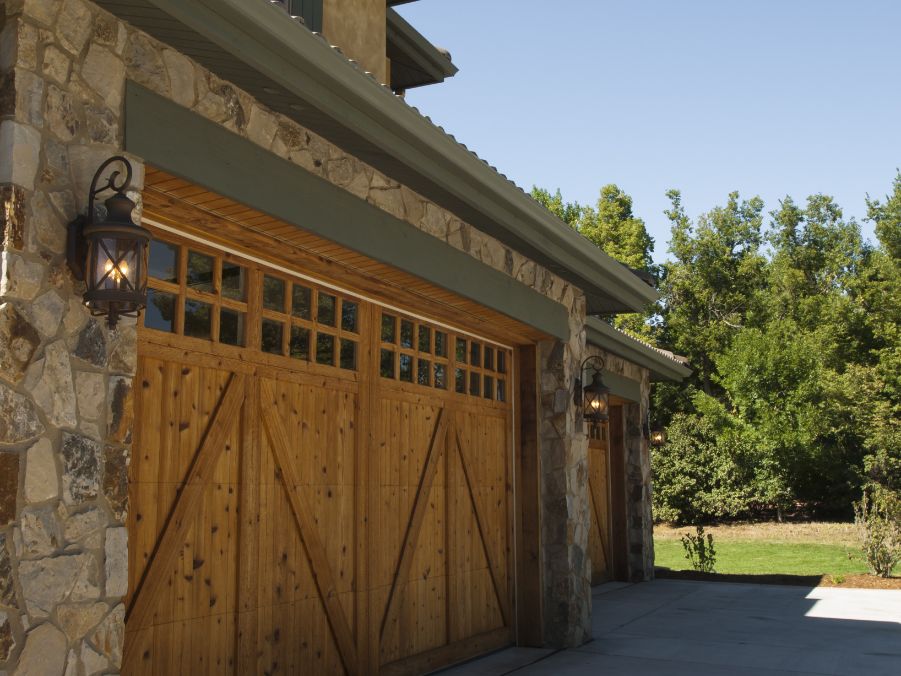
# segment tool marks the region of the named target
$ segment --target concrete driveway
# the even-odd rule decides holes
[[[508,649],[444,672],[448,676],[497,676],[514,673],[518,676],[604,674],[620,676],[786,676],[790,675],[901,676],[901,591],[840,589],[660,580],[636,585],[610,583],[594,590],[593,640],[576,649],[557,651],[516,648]]]

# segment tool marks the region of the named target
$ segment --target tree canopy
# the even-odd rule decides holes
[[[652,420],[669,428],[669,442],[653,457],[656,517],[679,521],[741,516],[798,507],[817,514],[850,515],[851,505],[867,482],[901,491],[901,171],[883,200],[867,198],[867,219],[874,223],[877,242],[865,242],[855,219],[846,219],[840,206],[828,195],[814,194],[800,204],[787,196],[769,213],[760,198],[731,193],[722,204],[693,219],[686,214],[679,191],[669,190],[670,258],[658,267],[651,262],[654,243],[641,219],[634,214],[632,199],[615,185],[604,185],[595,208],[564,201],[562,195],[535,188],[532,196],[606,252],[630,267],[651,270],[659,283],[662,301],[642,314],[609,318],[639,337],[688,357],[694,372],[688,383],[654,385]]]

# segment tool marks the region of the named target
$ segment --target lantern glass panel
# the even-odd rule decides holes
[[[131,240],[108,237],[97,240],[92,250],[93,273],[92,278],[94,290],[124,291],[131,291],[135,289],[135,275],[139,272],[137,250],[142,245]]]

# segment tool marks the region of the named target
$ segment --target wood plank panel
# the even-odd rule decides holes
[[[589,534],[589,552],[592,568],[592,584],[597,585],[609,580],[611,575],[609,506],[610,502],[609,491],[608,455],[606,439],[589,441],[589,488],[591,524]]]

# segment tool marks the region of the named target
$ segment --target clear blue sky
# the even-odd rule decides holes
[[[864,218],[866,193],[883,198],[901,162],[901,0],[555,0],[422,0],[397,8],[400,13],[434,43],[449,49],[460,72],[446,83],[408,91],[407,100],[524,188],[538,185],[553,190],[559,187],[567,200],[594,204],[601,184],[616,183],[634,197],[635,213],[644,219],[656,241],[655,260],[665,258],[670,229],[662,212],[668,205],[664,192],[678,187],[692,217],[724,201],[731,190],[763,197],[770,211],[786,193],[800,201],[816,191],[834,195],[848,217]],[[865,236],[872,236],[871,224],[862,224]]]

